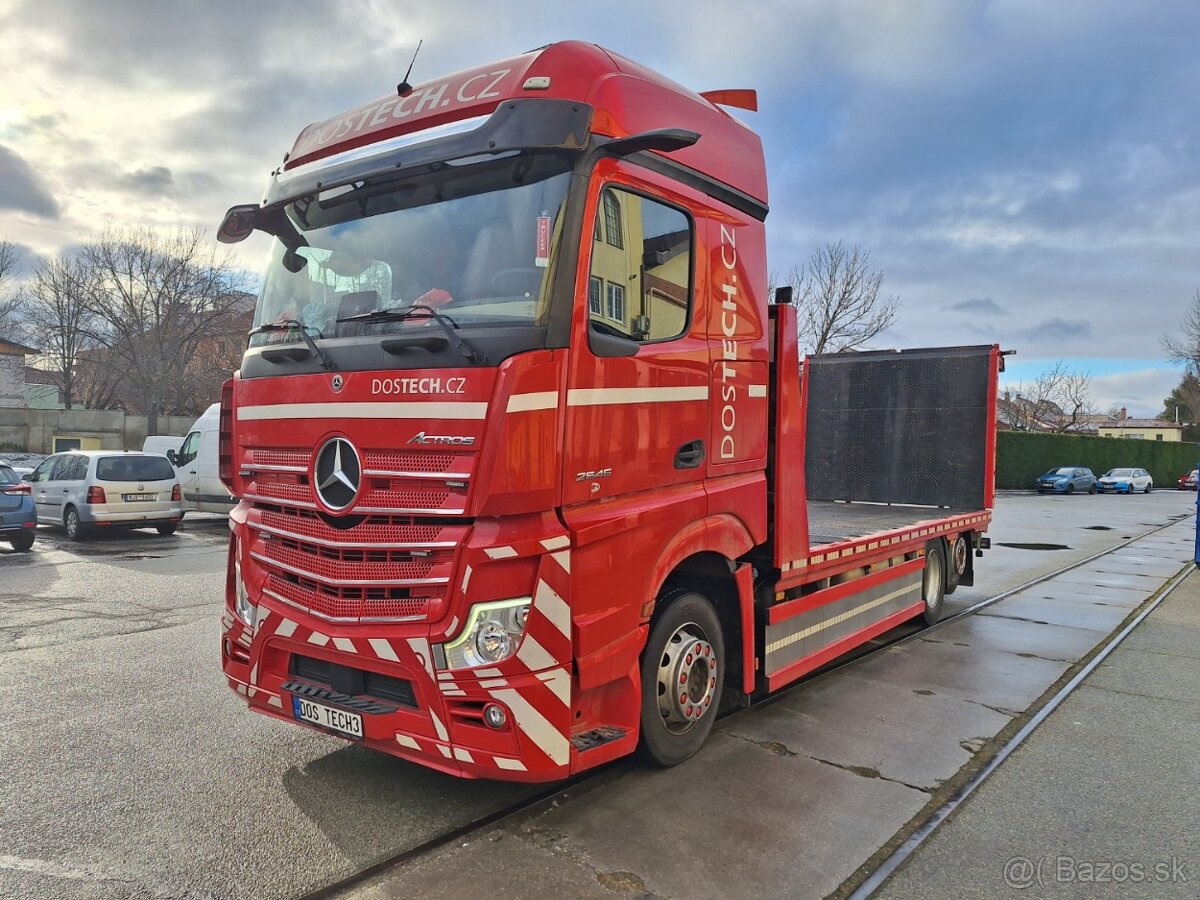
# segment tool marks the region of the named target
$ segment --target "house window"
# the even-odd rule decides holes
[[[692,320],[692,297],[693,223],[680,208],[611,186],[603,191],[593,227],[594,238],[603,231],[605,240],[596,239],[592,244],[588,288],[588,306],[593,333],[623,338],[641,343],[673,340],[685,334]]]
[[[1163,441],[1164,439],[1164,435],[1160,433],[1155,435],[1155,440],[1159,441]]]
[[[623,286],[609,281],[607,287],[607,300],[606,317],[614,321],[625,323],[625,290]]]
[[[616,196],[613,191],[604,191],[603,198],[606,238],[608,244],[618,249],[623,248],[622,231],[622,219],[620,205]]]
[[[589,313],[593,316],[597,316],[601,315],[603,311],[602,304],[603,280],[599,277],[594,275],[589,277],[588,288],[588,293]]]

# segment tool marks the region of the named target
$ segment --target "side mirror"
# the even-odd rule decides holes
[[[217,234],[218,241],[225,243],[237,243],[249,236],[256,227],[259,207],[253,204],[233,206],[227,212]]]
[[[178,466],[177,457],[176,451],[172,449],[168,449],[165,454],[166,456],[173,466]]]
[[[664,152],[671,152],[691,146],[701,138],[700,134],[690,130],[675,128],[667,128],[648,131],[611,141],[604,145],[604,150],[622,157],[646,150],[656,150]]]
[[[33,473],[26,473],[21,476],[21,481],[32,483],[33,481]]]

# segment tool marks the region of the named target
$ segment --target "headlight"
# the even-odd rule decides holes
[[[477,604],[472,607],[466,624],[457,637],[443,645],[447,669],[469,668],[498,663],[512,656],[519,644],[527,621],[531,598],[526,597]]]
[[[242,577],[240,562],[240,541],[235,538],[234,547],[234,577],[235,599],[234,610],[237,615],[248,627],[253,628],[256,622],[257,612],[256,606],[251,602]]]

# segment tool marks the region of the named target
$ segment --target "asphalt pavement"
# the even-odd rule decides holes
[[[1200,896],[1200,819],[1196,807],[1200,787],[1200,573],[1193,573],[1089,675],[1083,683],[930,838],[875,896],[883,900],[1014,896],[1066,898],[1163,898]]]
[[[140,532],[72,546],[55,529],[42,530],[34,554],[0,553],[0,772],[7,796],[0,809],[0,897],[293,897],[339,880],[530,796],[537,788],[455,779],[247,712],[219,675],[218,635],[227,538],[224,521],[190,519],[172,539]],[[1092,583],[1002,601],[1041,604],[1045,617],[980,615],[785,692],[775,701],[724,721],[699,757],[668,772],[625,763],[594,781],[565,786],[558,808],[515,831],[506,826],[466,842],[494,847],[499,861],[480,869],[451,867],[411,896],[505,896],[502,881],[513,878],[511,896],[649,891],[666,896],[740,896],[690,888],[700,875],[750,890],[784,886],[791,897],[826,895],[880,848],[996,733],[1166,577],[1158,561],[1129,559],[1118,572],[1097,568]],[[1194,496],[1159,491],[1149,497],[1002,497],[991,533],[996,548],[979,562],[980,583],[951,597],[955,609],[1191,513]],[[1177,566],[1190,523],[1183,523],[1158,553]],[[435,872],[436,852],[410,871]],[[1056,544],[1068,549],[1031,549],[1003,544]],[[1087,614],[1082,626],[1053,618]]]

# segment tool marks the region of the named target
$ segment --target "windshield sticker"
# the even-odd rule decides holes
[[[536,254],[534,262],[537,267],[548,267],[550,255],[551,237],[551,216],[544,210],[537,219],[536,238]]]

